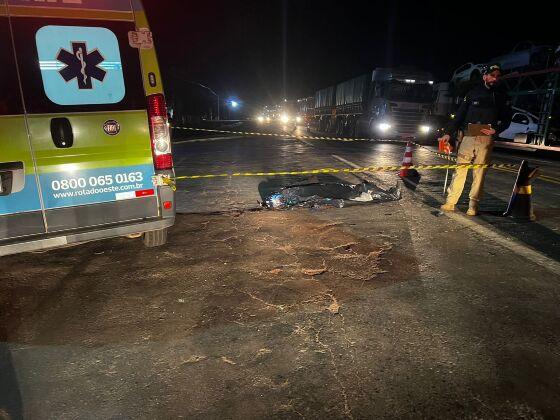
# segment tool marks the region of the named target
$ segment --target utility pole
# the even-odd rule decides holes
[[[283,58],[282,67],[283,71],[282,98],[287,98],[287,73],[288,51],[288,7],[287,0],[283,0],[282,6],[283,8],[282,12],[283,18],[283,25],[282,29],[283,41],[282,48],[283,52],[282,56]]]
[[[200,87],[206,90],[216,97],[217,99],[217,120],[220,120],[220,96],[213,90],[209,87],[198,82],[192,81],[184,78],[182,75],[178,74],[178,72],[174,71],[175,76],[179,78],[181,81],[195,85]]]

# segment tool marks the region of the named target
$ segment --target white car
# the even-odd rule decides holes
[[[517,108],[513,108],[514,113],[512,119],[510,126],[505,130],[498,135],[504,139],[513,140],[517,134],[523,134],[538,133],[538,119],[535,115],[521,109]]]
[[[476,80],[481,77],[482,71],[485,66],[484,64],[475,64],[470,62],[461,66],[455,70],[451,79],[451,82],[457,84],[461,82],[466,81]]]
[[[510,53],[494,58],[489,62],[494,63],[499,63],[501,66],[503,71],[508,72],[516,70],[537,69],[544,68],[553,62],[554,48],[547,45],[536,45],[529,41],[525,41],[517,44]]]

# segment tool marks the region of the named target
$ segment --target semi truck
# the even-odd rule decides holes
[[[370,73],[318,90],[314,97],[314,108],[307,111],[310,130],[335,134],[339,136],[399,138],[413,137],[417,138],[428,137],[435,129],[431,117],[434,96],[433,89],[433,76],[428,72],[402,68],[377,68]]]
[[[314,114],[315,102],[315,96],[311,96],[303,98],[297,100],[297,105],[298,115],[302,120],[304,125],[309,126],[309,125]]]

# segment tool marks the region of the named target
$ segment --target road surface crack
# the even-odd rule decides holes
[[[279,311],[284,311],[287,306],[285,305],[280,305],[271,303],[264,300],[247,291],[243,291],[243,293],[255,300],[266,306],[264,307],[275,309]]]
[[[333,367],[332,373],[335,379],[339,385],[343,399],[344,405],[344,413],[347,418],[353,419],[353,415],[351,409],[349,405],[347,393],[346,388],[340,378],[339,373],[338,367],[335,360],[334,354],[330,346],[322,342],[320,338],[321,328],[315,333],[315,342],[320,345],[323,349],[327,350],[330,356],[330,360]]]

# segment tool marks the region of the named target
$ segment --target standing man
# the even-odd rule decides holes
[[[497,63],[486,67],[483,72],[482,82],[468,92],[455,117],[446,128],[444,136],[439,139],[449,146],[450,135],[461,129],[464,135],[458,151],[457,164],[490,164],[493,145],[493,138],[509,126],[512,114],[509,98],[506,92],[499,87],[497,83],[502,73],[501,68]],[[440,207],[444,211],[455,211],[455,207],[463,191],[468,169],[459,167],[455,172],[452,182],[448,190],[447,202]],[[473,180],[469,196],[470,200],[467,215],[475,217],[478,213],[478,205],[482,194],[484,179],[487,169],[473,169]]]

